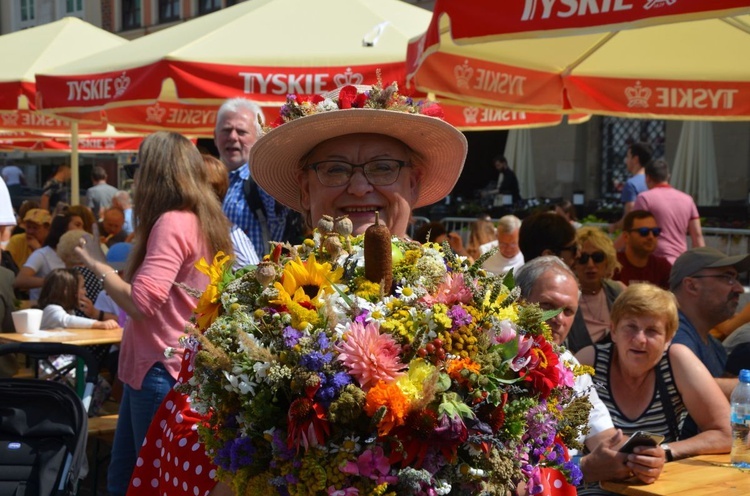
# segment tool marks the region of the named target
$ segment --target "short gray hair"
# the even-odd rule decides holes
[[[222,104],[217,112],[216,119],[215,131],[218,132],[220,124],[227,113],[247,113],[251,114],[251,129],[253,129],[256,139],[262,135],[262,129],[258,119],[259,118],[265,123],[265,118],[261,107],[253,101],[243,98],[230,98]]]
[[[524,264],[519,270],[515,276],[516,285],[521,289],[521,295],[527,299],[533,290],[536,283],[541,277],[545,273],[549,271],[570,277],[573,281],[578,281],[570,268],[563,260],[556,256],[540,256]]]
[[[119,190],[113,197],[119,204],[123,209],[127,208],[131,208],[132,204],[131,196],[129,192],[124,190]]]
[[[521,223],[520,219],[514,215],[507,215],[500,218],[498,222],[497,229],[498,233],[504,233],[508,234],[513,233],[520,229]]]

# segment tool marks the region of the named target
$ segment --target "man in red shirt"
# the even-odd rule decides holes
[[[644,210],[633,210],[625,216],[623,224],[624,228],[623,233],[625,244],[625,250],[617,253],[618,260],[622,266],[615,274],[613,278],[628,285],[633,282],[650,282],[664,289],[669,290],[669,277],[671,269],[671,264],[666,258],[653,254],[657,247],[661,229],[653,215],[649,212]]]

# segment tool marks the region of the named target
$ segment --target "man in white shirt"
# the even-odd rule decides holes
[[[519,247],[519,231],[521,224],[520,219],[513,215],[506,215],[498,220],[497,233],[497,243],[493,244],[499,249],[496,253],[485,261],[482,267],[489,272],[499,275],[503,275],[513,269],[514,273],[524,264],[524,257]]]
[[[592,407],[589,417],[589,432],[582,441],[590,452],[580,458],[580,467],[584,477],[584,482],[624,479],[634,475],[644,482],[651,483],[659,477],[665,460],[664,451],[658,447],[647,448],[643,447],[636,448],[632,454],[621,453],[617,450],[625,440],[620,430],[615,430],[607,408],[600,399],[592,383],[591,375],[584,374],[577,377],[574,387],[579,394],[588,394]],[[534,259],[523,266],[516,275],[516,282],[521,290],[521,295],[527,302],[539,304],[542,310],[562,310],[547,322],[551,329],[554,343],[558,345],[562,344],[570,330],[578,307],[580,293],[575,276],[566,263],[556,256],[542,256]],[[561,356],[562,360],[579,364],[567,349]]]

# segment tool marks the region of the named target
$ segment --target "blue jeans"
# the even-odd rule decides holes
[[[170,375],[161,363],[157,363],[146,373],[140,391],[125,384],[119,412],[119,416],[114,438],[108,472],[107,485],[109,494],[113,496],[122,496],[126,494],[139,451],[144,440],[151,422],[166,395],[176,382]]]

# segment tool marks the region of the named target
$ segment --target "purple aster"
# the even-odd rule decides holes
[[[462,306],[458,305],[454,305],[447,313],[451,319],[453,323],[452,329],[454,330],[459,327],[469,325],[472,321],[472,317]]]
[[[302,336],[302,332],[288,325],[283,331],[284,344],[289,348],[294,347]]]

